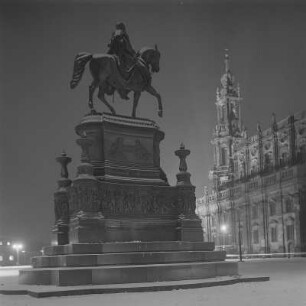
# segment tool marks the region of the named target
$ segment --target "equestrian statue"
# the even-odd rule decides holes
[[[123,100],[129,100],[128,94],[132,91],[134,93],[133,100],[133,104],[132,117],[136,117],[136,110],[141,92],[146,91],[157,98],[158,106],[158,114],[161,118],[163,112],[161,98],[160,94],[151,86],[151,74],[159,71],[160,52],[155,44],[155,48],[144,47],[136,53],[131,44],[124,24],[121,22],[116,24],[116,29],[112,36],[111,40],[108,46],[110,50],[105,54],[92,54],[84,52],[77,54],[74,63],[73,74],[70,86],[72,89],[76,87],[80,81],[84,72],[86,64],[88,63],[93,80],[89,87],[89,101],[88,103],[91,113],[96,113],[93,104],[93,95],[96,89],[99,88],[98,97],[109,109],[112,114],[116,114],[115,110],[106,99],[104,95],[114,95],[115,90]]]

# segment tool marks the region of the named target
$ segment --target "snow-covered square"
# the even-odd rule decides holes
[[[198,306],[202,305],[217,306],[225,305],[230,306],[242,306],[246,305],[251,306],[289,306],[299,306],[306,305],[306,292],[305,288],[306,280],[306,258],[293,258],[287,259],[265,259],[246,261],[239,264],[239,271],[241,275],[260,276],[270,276],[270,281],[266,282],[247,283],[198,289],[179,290],[160,292],[104,294],[64,297],[40,298],[38,299],[23,295],[0,295],[0,306],[53,306],[67,305],[82,306],[107,305],[118,306],[122,305],[127,306],[136,306],[140,305],[153,306],[167,305],[168,306]],[[7,270],[1,269],[0,284],[17,282],[17,270]]]

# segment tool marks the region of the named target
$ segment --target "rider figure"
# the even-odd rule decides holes
[[[116,55],[118,59],[120,69],[124,77],[126,75],[130,67],[135,64],[136,60],[136,53],[131,45],[129,37],[126,31],[125,23],[119,22],[116,26],[115,32],[113,32],[111,40],[108,45],[109,49],[107,53]],[[125,89],[119,89],[118,91],[122,99],[128,100],[129,98],[127,95],[129,91]]]
[[[109,49],[107,53],[114,55],[118,58],[119,68],[124,78],[127,79],[128,75],[131,70],[136,65],[138,69],[142,75],[145,82],[148,85],[151,81],[151,75],[149,69],[144,62],[140,59],[137,60],[138,53],[136,53],[131,44],[128,34],[127,35],[125,24],[121,22],[116,23],[116,28],[112,35],[111,41],[108,45]],[[124,88],[118,89],[117,90],[122,99],[128,100],[129,98],[127,95],[130,91]]]
[[[116,29],[114,33],[112,35],[111,41],[108,46],[109,47],[108,54],[114,54],[118,56],[119,58],[120,66],[123,66],[123,69],[127,70],[131,65],[135,63],[136,52],[134,50],[130,42],[130,40],[128,34],[127,34],[125,25],[121,22],[120,22],[116,24]]]

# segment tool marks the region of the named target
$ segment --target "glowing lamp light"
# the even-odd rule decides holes
[[[224,224],[220,226],[220,228],[221,232],[226,233],[227,231],[227,226]]]
[[[14,243],[12,247],[17,251],[21,250],[23,247],[23,245],[19,243],[16,243],[15,245]]]
[[[20,243],[16,243],[12,245],[13,249],[15,249],[17,254],[17,258],[16,265],[19,265],[20,263],[20,252],[19,254],[20,250],[24,249],[23,248],[23,245]]]

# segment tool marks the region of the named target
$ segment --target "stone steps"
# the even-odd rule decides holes
[[[46,268],[39,269],[39,268],[20,270],[19,281],[20,284],[26,284],[68,286],[87,285],[91,284],[95,285],[110,284],[138,283],[143,282],[153,282],[172,281],[188,279],[199,279],[223,276],[237,275],[237,262],[193,262],[191,263],[178,263],[135,265],[105,266],[92,267]]]
[[[214,242],[200,242],[178,241],[157,241],[155,242],[120,242],[98,243],[81,243],[65,245],[51,246],[43,248],[44,255],[51,256],[56,255],[79,254],[95,254],[112,253],[145,252],[160,252],[191,251],[214,251]]]
[[[222,251],[181,251],[153,252],[149,251],[145,252],[138,251],[140,252],[115,253],[95,254],[74,254],[51,256],[43,256],[33,257],[32,262],[34,268],[53,267],[70,267],[91,266],[114,265],[122,265],[129,264],[133,265],[146,264],[171,263],[188,262],[201,262],[224,261],[226,253]]]
[[[135,242],[89,243],[83,243],[54,246],[44,248],[44,256],[33,257],[33,268],[20,270],[19,284],[69,286],[119,284],[131,283],[154,282],[200,279],[222,276],[238,275],[236,262],[225,262],[225,251],[213,251],[215,243],[203,242],[171,241],[145,242]]]

